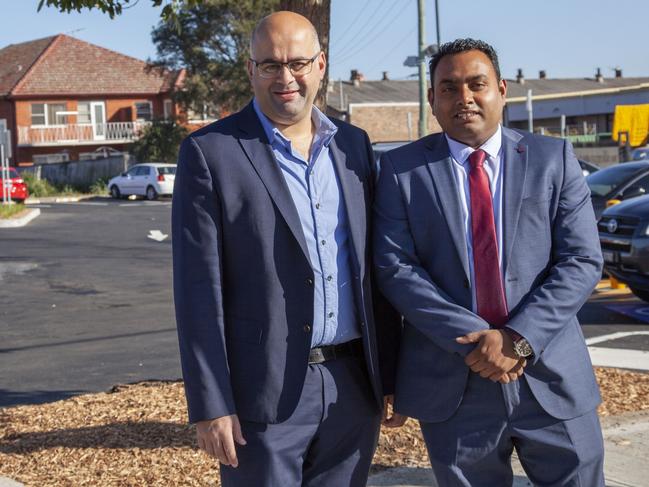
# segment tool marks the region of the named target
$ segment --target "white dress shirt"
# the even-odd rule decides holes
[[[475,149],[451,138],[445,134],[453,163],[456,185],[459,193],[464,226],[472,293],[472,310],[477,313],[477,307],[475,289],[475,280],[471,229],[470,196],[468,175],[471,168],[469,160],[469,156]],[[502,170],[503,165],[502,142],[502,132],[499,124],[497,132],[479,147],[487,153],[484,167],[490,183],[496,231],[500,272],[503,276],[502,251],[502,215],[503,181]]]

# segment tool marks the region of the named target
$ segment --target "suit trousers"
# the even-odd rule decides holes
[[[296,410],[286,421],[275,424],[266,424],[242,421],[242,434],[247,442],[245,446],[236,445],[239,464],[237,468],[221,465],[221,479],[223,487],[361,487],[366,485],[369,470],[378,439],[380,423],[380,412],[376,404],[362,359],[348,357],[308,366],[304,386]]]
[[[603,464],[604,450],[601,429],[596,411],[591,411],[581,416],[566,420],[557,419],[546,413],[533,396],[524,376],[509,384],[494,383],[471,371],[461,405],[448,420],[437,423],[420,422],[433,470],[440,487],[477,487],[512,486],[511,454],[515,448],[520,462],[534,486],[604,487]]]

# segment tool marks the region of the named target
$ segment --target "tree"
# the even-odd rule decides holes
[[[176,163],[180,143],[187,134],[187,130],[183,126],[179,125],[174,121],[164,120],[157,120],[144,128],[140,138],[134,143],[131,151],[135,158],[139,162],[157,162]]]
[[[287,10],[299,13],[309,19],[315,27],[319,35],[322,50],[328,55],[330,24],[330,20],[331,0],[279,0],[278,10]],[[323,110],[326,106],[326,97],[328,82],[329,65],[328,63],[325,75],[316,100],[316,104]]]
[[[69,13],[73,11],[81,12],[81,10],[85,8],[89,10],[97,9],[104,13],[108,14],[111,19],[117,15],[121,15],[123,10],[132,7],[140,1],[138,0],[40,0],[38,6],[38,12],[45,6],[58,8],[60,12]],[[151,0],[153,6],[157,7],[165,3],[161,11],[161,17],[166,21],[173,21],[177,12],[181,7],[186,6],[190,7],[205,1],[203,0]]]
[[[277,5],[277,0],[211,0],[184,7],[177,11],[175,21],[163,21],[153,30],[152,37],[157,49],[158,59],[153,63],[160,68],[173,70],[186,69],[186,76],[182,83],[182,89],[173,96],[184,108],[198,113],[219,115],[240,109],[251,97],[251,90],[246,71],[246,62],[249,56],[249,41],[251,32],[259,18],[272,12]]]

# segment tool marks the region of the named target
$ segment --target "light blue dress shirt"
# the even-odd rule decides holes
[[[473,311],[477,313],[477,305],[475,291],[475,277],[473,259],[473,252],[471,231],[470,196],[468,176],[470,169],[469,155],[476,150],[445,135],[447,140],[452,159],[456,182],[459,193],[462,212],[470,274],[472,294]],[[495,134],[479,147],[487,153],[484,165],[490,184],[497,239],[499,264],[501,276],[503,272],[502,259],[502,179],[503,156],[502,151],[502,132],[500,124]]]
[[[354,302],[353,275],[351,268],[351,245],[347,214],[338,177],[329,147],[337,128],[320,110],[313,106],[312,115],[315,131],[310,155],[308,160],[292,148],[291,141],[284,136],[261,110],[255,98],[253,105],[269,141],[277,163],[284,177],[297,210],[306,242],[314,275],[314,312],[311,347],[343,343],[361,336]]]

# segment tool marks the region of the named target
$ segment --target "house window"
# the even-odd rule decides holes
[[[135,103],[136,115],[136,120],[148,121],[152,121],[152,106],[151,102],[139,102]]]
[[[46,103],[37,103],[31,105],[31,122],[33,126],[46,125],[64,125],[68,123],[68,116],[60,113],[66,111],[66,105],[63,103],[50,104]]]
[[[91,124],[90,102],[79,102],[77,106],[77,124]]]
[[[42,125],[47,125],[46,115],[45,108],[45,104],[31,104],[31,126]]]
[[[172,118],[173,109],[173,105],[172,100],[166,99],[163,106],[164,110],[164,116],[165,120],[168,120]]]

